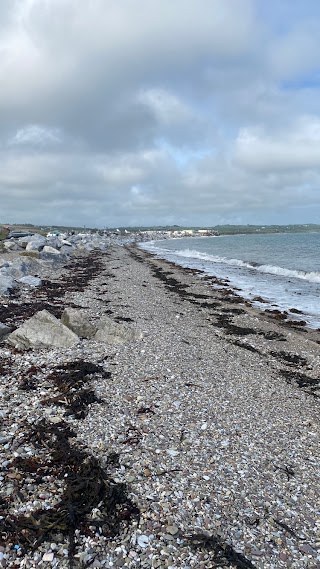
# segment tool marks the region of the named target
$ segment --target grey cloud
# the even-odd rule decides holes
[[[319,49],[317,34],[320,10],[312,0],[306,9],[290,8],[288,1],[261,3],[256,0],[118,0],[91,0],[81,3],[76,0],[23,0],[0,3],[0,78],[3,86],[0,93],[0,189],[3,220],[100,226],[158,223],[214,224],[222,220],[272,220],[277,209],[282,209],[284,222],[289,222],[294,210],[308,202],[313,217],[319,204],[320,108],[319,90],[316,85],[306,86],[303,78],[314,71]]]

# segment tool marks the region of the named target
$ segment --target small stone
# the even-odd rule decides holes
[[[279,557],[281,561],[286,562],[288,559],[288,555],[284,552],[280,552]]]
[[[0,438],[0,444],[5,444],[11,440],[13,438],[10,436],[3,436],[1,437]]]
[[[251,555],[258,556],[262,556],[263,554],[264,553],[260,550],[256,548],[252,548],[251,553],[253,554]]]
[[[179,532],[179,528],[175,525],[170,525],[172,526],[167,526],[166,530],[169,534],[173,536],[174,535],[175,535]]]
[[[304,553],[308,555],[316,555],[316,551],[308,544],[303,544],[299,546],[299,548],[300,552]]]
[[[62,418],[58,416],[51,416],[50,418],[49,416],[49,421],[54,424],[57,424],[62,422]]]
[[[179,451],[178,451],[174,449],[169,449],[165,452],[171,456],[174,457],[179,455]]]
[[[137,542],[140,547],[143,548],[147,547],[149,544],[149,537],[146,535],[142,534],[137,537]]]
[[[54,558],[54,553],[45,553],[42,558],[43,562],[44,561],[52,562]]]

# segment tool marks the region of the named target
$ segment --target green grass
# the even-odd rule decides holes
[[[8,231],[7,231],[2,228],[0,230],[0,241],[2,241],[7,237],[8,233]]]

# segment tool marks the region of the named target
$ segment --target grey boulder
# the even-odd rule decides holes
[[[4,248],[8,251],[16,251],[20,249],[16,242],[13,240],[7,240],[9,241],[4,241],[3,244]]]
[[[99,323],[98,329],[93,339],[99,342],[103,342],[113,344],[123,344],[142,339],[143,335],[141,331],[127,327],[122,324],[118,323],[107,317],[102,317]]]
[[[6,325],[2,323],[0,323],[0,338],[2,338],[7,335],[11,332],[11,328]]]
[[[60,255],[60,251],[57,249],[48,245],[45,245],[42,250],[44,254],[45,253],[48,253],[58,255]]]
[[[16,348],[21,349],[54,347],[61,348],[68,348],[76,345],[79,341],[79,337],[59,320],[46,310],[42,310],[29,319],[16,330],[9,335],[7,339],[8,343]]]
[[[76,334],[80,337],[85,338],[92,338],[97,331],[97,327],[93,325],[89,322],[87,317],[85,313],[75,309],[71,308],[66,308],[63,313],[61,318],[61,322],[70,329]]]
[[[20,278],[19,281],[20,283],[25,284],[31,287],[37,287],[41,285],[42,283],[41,278],[29,275],[27,275],[25,276]]]
[[[14,280],[10,275],[2,274],[0,272],[0,294],[3,295],[8,295],[17,285]]]
[[[7,275],[17,279],[30,273],[31,272],[36,272],[39,268],[39,264],[37,260],[31,258],[25,257],[24,259],[21,257],[9,263],[9,266],[4,269]]]
[[[35,236],[30,239],[26,246],[26,251],[30,252],[31,251],[39,251],[44,247],[46,243],[46,239],[42,236],[40,235],[36,236]]]

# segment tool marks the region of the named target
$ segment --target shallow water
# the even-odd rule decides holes
[[[320,233],[307,233],[303,234],[265,234],[173,239],[147,242],[141,245],[144,249],[183,266],[200,269],[209,275],[214,275],[223,279],[229,279],[231,285],[239,288],[242,296],[252,301],[254,297],[262,296],[270,307],[284,310],[297,309],[303,313],[297,318],[307,321],[308,325],[313,328],[320,327]],[[266,308],[266,304],[253,301],[256,306]],[[292,315],[296,320],[297,314]]]

